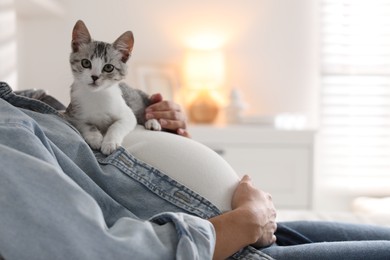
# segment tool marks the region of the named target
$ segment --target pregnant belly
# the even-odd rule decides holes
[[[239,181],[239,177],[229,164],[221,157],[211,149],[193,140],[176,135],[162,132],[149,131],[138,125],[137,128],[126,136],[123,142],[122,146],[139,159],[152,166],[158,169],[171,178],[192,190],[210,201],[222,211],[231,210],[231,199],[234,191]]]

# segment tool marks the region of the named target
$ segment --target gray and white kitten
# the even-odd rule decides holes
[[[156,119],[146,120],[145,115],[145,109],[150,103],[148,95],[140,90],[131,88],[121,81],[125,77],[127,70],[126,62],[130,57],[134,42],[133,34],[129,31],[125,32],[113,44],[92,40],[88,30],[84,23],[80,20],[74,25],[72,36],[72,52],[69,57],[74,80],[70,92],[71,101],[65,112],[65,118],[75,126],[92,149],[100,149],[103,154],[109,155],[120,146],[125,136],[134,129],[137,123],[144,125],[146,129],[161,131],[161,126]]]

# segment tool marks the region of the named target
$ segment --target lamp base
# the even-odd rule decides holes
[[[196,123],[205,123],[205,124],[214,122],[217,116],[219,111],[219,107],[217,103],[209,92],[210,91],[204,90],[199,93],[190,105],[189,108],[189,117],[191,122]]]

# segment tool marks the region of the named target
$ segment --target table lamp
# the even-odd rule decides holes
[[[217,90],[222,87],[225,74],[225,68],[224,57],[221,51],[217,50],[192,50],[187,53],[185,61],[184,70],[186,85],[187,89],[192,93],[193,97],[188,107],[188,113],[190,121],[196,123],[212,123],[217,117],[219,110],[219,104],[217,100],[214,96]]]

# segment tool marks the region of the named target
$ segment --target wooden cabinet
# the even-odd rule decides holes
[[[272,194],[274,202],[277,208],[298,209],[310,209],[312,204],[313,161],[314,141],[314,131],[308,130],[280,130],[250,125],[215,126],[201,125],[190,125],[189,130],[193,139],[199,141],[212,149],[221,155],[236,171],[240,175],[247,174],[251,176],[255,185],[263,190]]]

